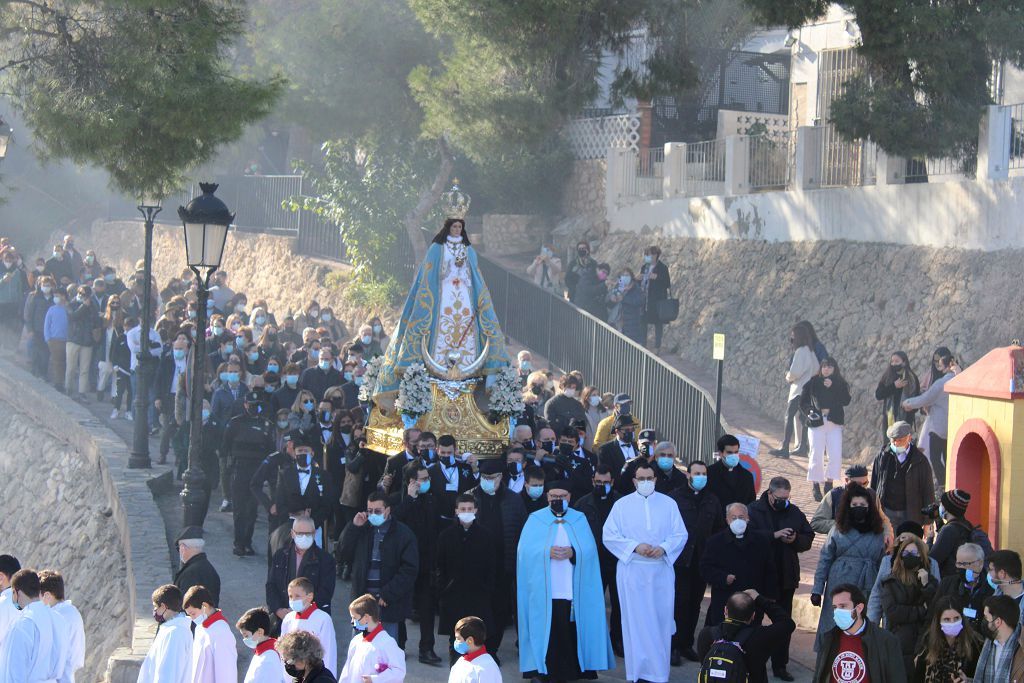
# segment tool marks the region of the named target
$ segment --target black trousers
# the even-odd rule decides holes
[[[602,559],[600,567],[601,571],[603,594],[604,590],[608,591],[611,608],[610,617],[610,633],[611,641],[617,645],[622,644],[622,624],[620,602],[617,588],[616,575],[617,560],[613,556],[612,560]]]
[[[675,591],[674,618],[676,625],[676,631],[672,639],[673,650],[682,651],[693,647],[701,606],[707,585],[698,569],[699,563],[699,558],[695,556],[690,567],[676,567],[675,576]]]
[[[577,636],[575,623],[570,621],[572,601],[555,599],[551,604],[552,611],[551,624],[545,662],[547,670],[547,675],[534,675],[542,681],[553,683],[583,679],[593,680],[597,678],[596,672],[581,672],[577,652]]]
[[[249,484],[261,461],[259,458],[244,457],[235,458],[232,491],[234,534],[234,545],[239,548],[247,548],[252,546],[252,541],[258,508],[258,504],[250,489]]]
[[[789,659],[789,651],[791,639],[791,634],[787,634],[778,644],[771,657],[772,667],[774,671],[784,670],[788,667]],[[793,604],[795,589],[780,589],[780,597],[777,603],[785,612],[787,616],[792,617]],[[763,620],[763,615],[759,615],[758,624]]]
[[[794,436],[794,422],[796,422],[800,431],[799,449],[807,450],[809,446],[808,437],[808,431],[806,426],[802,420],[797,421],[795,418],[799,412],[800,400],[799,396],[788,402],[784,436],[781,448],[783,450],[788,450]]]
[[[492,599],[493,621],[493,629],[489,624],[486,647],[489,653],[497,653],[503,640],[505,631],[511,622],[513,599],[515,592],[515,576],[507,573],[502,567],[495,581],[495,589]]]
[[[419,651],[433,650],[435,645],[434,626],[437,607],[437,599],[432,584],[431,575],[429,573],[418,576],[414,587],[414,594],[413,598],[415,607],[418,613],[420,629]]]
[[[29,346],[31,357],[31,364],[32,372],[38,377],[48,378],[49,359],[50,355],[49,351],[49,347],[42,333],[33,333]]]
[[[947,449],[948,441],[932,432],[929,432],[929,456],[932,466],[936,487],[945,490],[946,477]]]
[[[174,399],[173,395],[167,395],[162,399],[161,404],[160,419],[162,428],[159,449],[161,459],[165,459],[170,449],[171,442],[179,430],[179,426],[175,419],[174,412]]]

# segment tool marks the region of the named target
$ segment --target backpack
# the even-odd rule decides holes
[[[747,626],[739,631],[734,642],[723,638],[714,641],[702,663],[697,679],[699,683],[747,683],[749,679],[749,674],[745,658],[745,651],[742,646],[753,630]]]
[[[948,523],[954,524],[966,532],[970,543],[976,544],[982,548],[985,557],[988,558],[994,551],[989,537],[980,525],[972,526],[968,522],[957,519]]]

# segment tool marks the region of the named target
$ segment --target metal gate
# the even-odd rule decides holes
[[[865,67],[867,61],[858,54],[855,48],[822,50],[819,54],[817,113],[822,125],[821,187],[861,185],[864,170],[862,162],[863,143],[859,141],[849,142],[839,134],[831,120],[832,103],[845,91],[845,84]]]

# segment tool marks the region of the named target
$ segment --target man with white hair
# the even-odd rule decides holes
[[[655,490],[666,495],[687,483],[687,477],[676,466],[676,458],[677,450],[674,444],[668,441],[657,441],[656,432],[652,429],[647,429],[640,432],[639,443],[640,454],[626,463],[621,473],[616,479],[615,489],[622,495],[627,495],[633,491],[633,479],[636,468],[643,462],[652,466],[655,472]]]
[[[955,561],[957,573],[942,579],[932,604],[937,604],[942,597],[950,597],[955,608],[961,611],[965,622],[969,622],[980,632],[986,632],[981,628],[984,624],[984,601],[995,593],[986,579],[987,569],[984,550],[980,545],[973,543],[964,543],[956,550]]]
[[[196,526],[191,526],[183,530],[176,540],[181,564],[174,577],[174,583],[180,590],[183,595],[193,586],[198,585],[206,587],[214,599],[215,603],[219,604],[221,582],[217,572],[204,552],[205,542],[203,538],[203,528]]]
[[[737,592],[752,589],[770,599],[778,598],[778,585],[776,565],[769,535],[747,529],[750,519],[747,506],[741,503],[732,503],[726,507],[726,528],[708,538],[700,564],[700,572],[711,587],[711,600],[705,619],[705,627],[719,624],[725,619],[725,606],[730,596]]]
[[[623,643],[627,681],[668,682],[671,642],[674,626],[673,612],[675,579],[673,566],[685,546],[688,534],[677,505],[671,498],[656,491],[654,467],[648,462],[641,462],[635,467],[633,480],[635,491],[615,502],[603,528],[603,544],[617,558],[616,581],[621,600]]]

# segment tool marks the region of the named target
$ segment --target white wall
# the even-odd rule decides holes
[[[814,23],[803,26],[790,32],[798,39],[792,47],[792,56],[790,81],[791,87],[800,84],[807,84],[808,101],[804,120],[792,121],[792,126],[814,125],[814,120],[818,118],[817,105],[818,53],[827,49],[842,49],[854,47],[856,43],[855,36],[859,37],[859,29],[852,35],[846,31],[846,21],[854,19],[854,15],[834,4],[829,9],[825,17]]]
[[[1024,232],[1020,223],[1024,212],[1024,176],[1007,180],[974,181],[772,192],[726,197],[718,196],[642,201],[626,206],[608,206],[609,231],[638,232],[647,229],[660,229],[666,237],[706,238],[719,240],[746,239],[776,242],[797,241],[843,240],[983,250],[1024,248]]]

